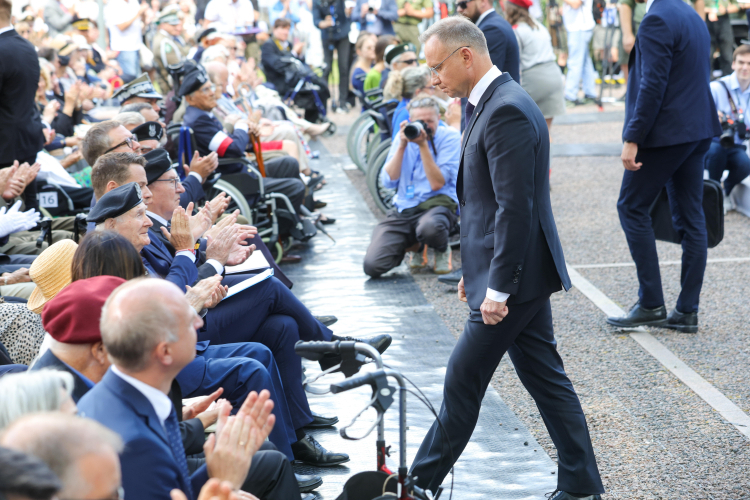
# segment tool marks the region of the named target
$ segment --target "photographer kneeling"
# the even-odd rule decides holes
[[[733,188],[750,174],[750,159],[747,154],[744,142],[750,136],[747,132],[748,112],[750,105],[750,45],[741,45],[734,51],[732,65],[733,73],[711,83],[710,88],[719,116],[723,132],[720,138],[715,137],[705,158],[705,167],[711,179],[720,181],[724,171],[730,171],[724,182],[725,207],[729,209],[733,208],[729,196]]]
[[[456,180],[458,172],[461,146],[459,133],[454,129],[440,122],[438,103],[431,96],[413,99],[408,106],[410,122],[401,121],[399,134],[392,144],[380,180],[386,188],[398,188],[393,202],[396,208],[375,228],[364,262],[364,272],[371,277],[378,277],[401,263],[407,251],[412,253],[411,268],[420,268],[426,265],[426,245],[435,249],[435,274],[445,274],[451,271],[451,253],[448,245],[450,231],[457,222]]]

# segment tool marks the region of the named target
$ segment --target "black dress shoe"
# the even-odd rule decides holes
[[[334,324],[338,321],[337,317],[332,315],[327,315],[329,316],[314,316],[315,320],[316,319],[320,322],[326,327],[330,326]]]
[[[387,334],[381,334],[367,339],[363,339],[347,336],[343,337],[332,335],[331,341],[352,341],[366,343],[372,346],[382,355],[392,342],[392,337]],[[341,361],[341,356],[333,354],[326,354],[319,362],[321,369],[326,370],[340,363]]]
[[[452,286],[457,286],[460,281],[462,277],[462,269],[460,268],[452,272],[438,277],[438,281],[445,284]]]
[[[316,500],[316,495],[312,493],[306,493],[308,494],[302,493],[301,496],[301,500]]]
[[[316,209],[325,208],[327,205],[327,203],[322,201],[316,200],[314,202],[314,209]]]
[[[313,418],[312,422],[306,425],[305,428],[321,428],[330,427],[334,425],[339,422],[339,418],[335,416],[331,417],[326,417],[311,411]]]
[[[336,218],[326,217],[326,219],[321,219],[320,222],[324,225],[330,225],[335,223],[336,222]]]
[[[304,438],[291,445],[295,461],[310,465],[321,467],[326,467],[338,465],[350,461],[349,455],[342,453],[333,453],[328,451],[310,435],[306,435]]]
[[[641,326],[663,326],[666,322],[667,318],[666,309],[662,306],[652,309],[643,308],[639,302],[634,305],[626,316],[622,317],[608,317],[606,321],[611,325],[621,328],[633,328]]]
[[[322,485],[323,481],[321,477],[317,475],[304,475],[295,473],[295,478],[299,486],[300,493],[306,493],[312,491]]]
[[[544,495],[550,500],[601,500],[601,495],[595,494],[584,496],[573,495],[569,493],[560,490],[556,490],[550,494]]]
[[[697,333],[698,329],[698,319],[697,312],[685,313],[681,313],[675,308],[668,316],[666,324],[662,326],[666,328],[677,330],[684,333]]]

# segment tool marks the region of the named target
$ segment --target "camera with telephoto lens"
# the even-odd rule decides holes
[[[404,129],[404,134],[408,140],[414,140],[418,138],[423,130],[425,130],[428,137],[432,137],[432,132],[428,125],[422,120],[417,120],[406,125]]]
[[[722,132],[720,139],[720,145],[725,148],[729,148],[733,147],[735,143],[734,136],[737,133],[741,141],[745,141],[747,134],[747,129],[744,118],[744,113],[740,112],[737,120],[736,121],[731,118],[724,116],[721,122]]]

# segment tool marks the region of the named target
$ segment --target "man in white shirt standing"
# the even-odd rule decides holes
[[[233,32],[242,27],[253,26],[254,22],[258,20],[258,14],[254,9],[251,0],[211,0],[207,5],[204,16],[204,24],[218,23],[220,31],[229,32]]]
[[[600,499],[603,488],[582,408],[556,349],[550,302],[551,294],[571,286],[553,215],[549,193],[549,135],[543,114],[528,94],[506,73],[493,66],[483,32],[466,18],[450,17],[434,24],[422,34],[426,61],[432,72],[432,83],[453,98],[468,97],[465,129],[456,187],[461,213],[461,250],[464,274],[458,286],[458,299],[469,303],[470,315],[447,364],[442,407],[413,461],[411,472],[420,487],[436,491],[468,443],[476,425],[484,394],[502,357],[508,352],[519,378],[538,406],[558,454],[558,485],[549,500]]]
[[[566,102],[570,107],[598,99],[595,84],[596,74],[589,49],[595,25],[592,7],[593,0],[564,0],[563,9],[563,22],[567,33],[568,47],[567,73],[566,77],[565,96]],[[585,100],[578,100],[578,92],[581,85],[584,92]]]
[[[107,4],[104,11],[106,24],[110,34],[110,49],[119,52],[117,60],[128,81],[140,74],[139,49],[142,43],[142,16],[149,8],[146,3],[140,4],[138,0],[110,0]]]

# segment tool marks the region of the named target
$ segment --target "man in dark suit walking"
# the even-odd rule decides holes
[[[630,58],[626,113],[623,137],[622,163],[625,169],[618,205],[619,216],[637,271],[639,283],[639,300],[626,317],[608,317],[608,323],[620,327],[632,327],[644,325],[663,326],[688,333],[697,333],[697,312],[707,256],[707,236],[702,205],[704,157],[710,146],[711,138],[721,134],[715,106],[710,89],[710,37],[705,24],[690,6],[679,0],[650,0]],[[663,294],[656,245],[648,209],[665,185],[667,189],[675,228],[682,237],[683,254],[681,280],[682,288],[675,309],[667,316]]]
[[[0,138],[0,168],[11,166],[16,159],[21,164],[26,162],[30,165],[35,164],[37,153],[43,149],[44,141],[41,119],[35,103],[35,95],[40,75],[39,65],[35,63],[38,57],[33,45],[18,34],[10,23],[11,2],[7,0],[0,0]],[[24,199],[27,208],[38,208],[36,184],[33,180],[24,190]]]
[[[448,363],[441,410],[419,449],[410,472],[418,478],[418,485],[435,491],[465,448],[475,427],[485,391],[503,355],[507,350],[522,382],[536,402],[559,454],[558,490],[550,497],[555,500],[578,498],[598,499],[603,490],[583,411],[556,348],[551,315],[550,294],[571,287],[548,196],[549,135],[543,115],[528,94],[512,78],[492,64],[483,33],[466,19],[455,17],[438,22],[424,32],[425,55],[432,72],[432,83],[452,97],[468,97],[464,139],[456,189],[462,214],[461,243],[464,276],[458,287],[460,300],[469,302],[470,316]]]

